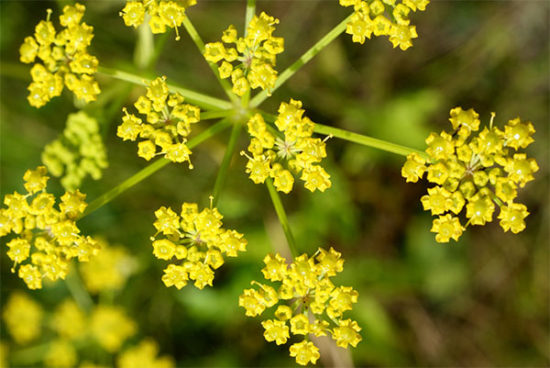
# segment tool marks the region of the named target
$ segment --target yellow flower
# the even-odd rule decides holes
[[[356,322],[349,319],[343,321],[340,321],[340,325],[333,329],[332,335],[335,340],[337,345],[341,347],[346,348],[350,345],[356,347],[358,343],[362,340],[361,336],[357,333],[362,330],[361,329]]]
[[[426,171],[428,181],[438,185],[428,189],[428,194],[421,198],[424,209],[439,217],[434,219],[431,231],[436,233],[436,242],[447,242],[451,239],[458,240],[468,225],[482,225],[492,221],[497,203],[500,208],[501,227],[506,231],[511,230],[516,233],[526,228],[523,219],[528,213],[524,205],[512,202],[518,197],[517,189],[535,178],[533,174],[539,170],[536,160],[516,151],[533,143],[534,128],[530,122],[523,123],[517,118],[508,122],[503,131],[492,124],[496,114],[492,113],[489,126],[480,130],[479,114],[473,109],[465,110],[457,106],[450,111],[450,122],[453,128],[452,132],[431,133],[427,139],[427,160],[416,153],[409,154],[402,170],[402,175],[407,181],[416,182]],[[464,228],[461,224],[459,218],[454,216],[460,214],[464,208],[467,221]],[[424,5],[420,2],[411,0],[411,4]]]
[[[262,322],[262,326],[263,326],[265,330],[264,335],[266,341],[270,342],[275,341],[277,345],[285,344],[287,340],[290,336],[289,333],[289,329],[285,322],[277,320],[267,320]]]
[[[184,104],[184,98],[178,93],[170,93],[164,77],[159,77],[152,81],[149,85],[145,96],[140,96],[134,105],[139,113],[147,116],[144,120],[128,112],[126,108],[122,108],[125,115],[117,129],[117,135],[124,140],[135,141],[138,137],[143,139],[138,145],[138,155],[148,161],[158,155],[164,155],[169,161],[181,163],[187,161],[192,169],[190,158],[191,152],[186,143],[191,132],[191,126],[200,121],[200,108],[189,104]],[[158,146],[160,150],[156,151]]]
[[[31,70],[32,83],[28,86],[29,93],[28,100],[31,105],[38,108],[44,105],[52,98],[60,95],[64,85],[76,95],[76,97],[86,102],[94,101],[100,92],[99,87],[93,76],[97,72],[98,60],[87,52],[87,48],[91,43],[93,36],[93,27],[81,22],[86,7],[78,3],[74,5],[66,5],[63,9],[63,13],[58,19],[63,28],[58,34],[49,18],[52,11],[48,9],[48,16],[46,21],[41,21],[35,28],[34,37],[30,36],[25,38],[24,42],[20,48],[20,60],[24,63],[32,63],[39,59],[42,63],[35,63]]]
[[[157,357],[158,353],[158,346],[152,339],[147,339],[142,341],[136,346],[129,348],[119,355],[117,359],[117,368],[133,368],[137,367],[150,368],[170,368],[175,367],[174,360],[168,356]]]
[[[59,304],[53,315],[52,322],[52,326],[59,336],[66,339],[74,339],[79,338],[86,327],[86,317],[74,301],[68,299]]]
[[[91,317],[90,328],[92,335],[104,349],[111,353],[117,352],[125,340],[135,334],[136,330],[136,324],[130,319],[129,319],[121,308],[113,306],[100,305],[94,309]]]
[[[3,309],[2,315],[8,331],[16,343],[21,344],[26,344],[35,339],[40,335],[43,312],[39,304],[26,295],[20,292],[14,292],[9,297]]]
[[[57,339],[50,343],[49,348],[44,358],[44,362],[46,366],[51,367],[67,368],[74,367],[78,359],[76,350],[70,342],[61,339]]]
[[[320,356],[319,349],[311,342],[305,340],[301,342],[293,344],[290,348],[290,356],[295,357],[297,363],[304,366],[310,363],[315,364],[317,360],[318,360]]]

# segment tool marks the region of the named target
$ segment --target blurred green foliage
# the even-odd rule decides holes
[[[312,194],[300,187],[283,198],[300,252],[313,252],[318,246],[332,246],[342,252],[346,262],[340,281],[357,289],[361,295],[352,315],[362,327],[363,341],[351,352],[356,366],[548,366],[550,362],[550,270],[548,200],[550,73],[550,11],[548,3],[533,1],[481,2],[433,1],[425,12],[415,15],[419,36],[409,51],[394,50],[386,39],[375,39],[360,47],[343,34],[262,105],[270,112],[290,97],[302,100],[311,120],[420,149],[429,132],[448,128],[448,112],[453,106],[474,107],[486,123],[494,110],[496,114],[497,125],[517,116],[532,121],[538,133],[528,151],[542,169],[519,195],[530,211],[526,231],[517,235],[502,232],[496,223],[468,230],[459,243],[438,244],[432,239],[430,215],[422,210],[419,197],[425,192],[425,183],[406,184],[399,171],[405,158],[333,139],[328,140],[329,171],[334,185],[328,192]],[[258,320],[247,318],[237,304],[238,296],[251,280],[260,278],[261,261],[266,253],[283,249],[284,237],[265,188],[252,183],[244,173],[245,158],[235,156],[218,206],[228,226],[244,233],[249,242],[248,251],[237,259],[230,259],[217,273],[213,288],[200,291],[189,285],[181,291],[166,288],[160,281],[163,264],[152,256],[153,212],[162,205],[178,208],[184,200],[206,206],[229,135],[227,131],[193,150],[194,171],[183,165],[169,165],[80,222],[84,234],[100,234],[111,243],[123,244],[139,261],[140,269],[110,302],[123,305],[140,326],[140,336],[151,336],[160,344],[162,353],[174,356],[179,366],[294,366],[285,348],[265,342]],[[67,116],[79,109],[68,92],[37,111],[26,102],[29,67],[18,63],[18,47],[50,7],[58,10],[65,2],[29,1],[0,2],[0,41],[1,195],[22,189],[23,171],[38,165],[43,148],[62,132]],[[81,189],[92,200],[146,166],[133,145],[114,136],[121,116],[120,105],[130,105],[144,89],[101,77],[99,81],[106,97],[83,108],[98,118],[108,151],[109,167],[100,181],[86,180]],[[285,37],[286,50],[278,62],[282,70],[347,15],[336,1],[259,1],[257,7],[282,20],[275,33]],[[125,27],[118,14],[123,1],[88,1],[85,21],[96,28],[91,51],[104,66],[134,70],[133,56],[137,32]],[[171,34],[154,70],[187,87],[224,98],[221,90],[188,36],[177,42]],[[230,22],[243,28],[245,1],[202,1],[187,12],[205,41],[215,41]],[[62,282],[31,294],[49,310],[70,293]],[[5,250],[1,253],[2,303],[14,289],[24,289],[23,283],[12,274]],[[58,182],[51,180],[54,193],[62,193]],[[1,341],[10,340],[3,327]],[[244,148],[248,141],[242,136],[239,145]]]

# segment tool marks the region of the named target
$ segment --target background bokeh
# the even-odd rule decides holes
[[[550,271],[548,193],[548,140],[550,101],[550,6],[543,1],[433,1],[424,12],[412,16],[420,36],[406,53],[392,48],[386,38],[374,39],[361,46],[343,34],[261,106],[274,114],[279,103],[292,97],[303,101],[308,116],[314,121],[421,149],[429,132],[448,129],[448,111],[455,106],[474,107],[486,124],[494,110],[498,126],[518,116],[535,124],[535,142],[526,151],[539,162],[540,170],[518,195],[530,212],[525,231],[517,235],[503,232],[497,222],[468,229],[458,243],[436,244],[430,231],[431,217],[419,204],[427,183],[406,184],[399,172],[405,158],[335,139],[328,140],[328,171],[333,179],[333,187],[325,193],[312,193],[298,186],[284,201],[300,252],[313,252],[320,246],[332,246],[342,252],[346,265],[338,280],[357,289],[361,296],[351,315],[361,325],[363,340],[352,353],[355,366],[548,366],[550,362]],[[189,285],[181,291],[165,288],[160,279],[165,262],[154,258],[149,238],[153,233],[154,211],[162,205],[178,208],[183,201],[207,205],[229,135],[229,130],[193,150],[194,171],[173,163],[126,192],[79,223],[85,234],[101,234],[109,243],[122,245],[137,259],[138,269],[123,289],[105,301],[124,306],[139,326],[139,336],[150,336],[160,344],[162,353],[172,355],[180,366],[295,366],[287,348],[263,341],[259,319],[246,317],[236,301],[252,279],[260,279],[261,261],[266,253],[283,249],[285,240],[265,187],[253,184],[244,173],[245,158],[235,155],[219,205],[225,225],[244,233],[249,242],[248,252],[227,262],[216,274],[213,287],[200,291]],[[39,110],[29,106],[26,99],[30,67],[18,62],[18,47],[50,7],[56,17],[65,1],[1,1],[0,6],[0,39],[1,195],[22,189],[23,171],[39,165],[42,148],[62,131],[68,114],[79,110],[67,91]],[[148,164],[136,155],[136,145],[115,137],[122,104],[129,106],[144,89],[99,76],[100,87],[112,90],[114,98],[85,107],[99,117],[108,151],[109,167],[100,181],[86,180],[81,189],[91,201]],[[335,1],[258,1],[257,9],[281,19],[275,34],[285,38],[286,52],[277,60],[281,71],[349,13]],[[117,13],[124,5],[119,1],[86,1],[85,21],[96,29],[91,51],[104,66],[132,71],[136,32],[125,26]],[[187,87],[223,98],[223,93],[192,41],[184,34],[178,43],[171,34],[153,72]],[[200,1],[187,13],[206,42],[217,40],[231,22],[243,30],[245,1]],[[1,304],[15,290],[25,290],[24,283],[11,273],[3,238],[1,259]],[[30,294],[48,310],[70,294],[60,281]],[[3,325],[0,338],[14,351],[24,348],[12,343]],[[49,180],[53,192],[62,193],[58,180]],[[243,133],[239,145],[244,148],[248,142]],[[111,364],[109,357],[101,356],[102,363]]]

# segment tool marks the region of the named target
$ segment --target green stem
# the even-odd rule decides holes
[[[187,101],[203,108],[213,110],[227,110],[232,108],[233,106],[230,102],[219,99],[171,84],[167,84],[170,91],[179,93],[188,100]],[[152,81],[150,79],[127,72],[100,66],[98,68],[98,74],[103,74],[113,78],[130,82],[136,84],[146,86]]]
[[[205,45],[203,41],[200,37],[197,31],[191,22],[189,17],[185,16],[183,20],[183,24],[187,31],[189,35],[192,39],[202,55],[204,55],[205,49]],[[219,74],[217,65],[206,60],[210,68],[216,77],[218,81],[231,101],[235,104],[239,103],[238,97],[232,92],[231,87],[228,81],[221,78]]]
[[[255,14],[256,2],[256,0],[247,0],[247,4],[245,18],[245,29],[244,33],[246,38],[246,36],[248,32],[248,26],[250,22]]]
[[[279,75],[274,86],[270,91],[272,93],[288,80],[292,76],[304,65],[308,62],[322,50],[342,33],[346,30],[346,26],[352,16],[350,15],[336,26],[306,52],[302,56]],[[268,90],[264,90],[257,94],[250,102],[250,106],[253,108],[261,104],[268,96]]]
[[[290,228],[287,217],[286,213],[279,195],[274,186],[271,178],[266,178],[266,184],[273,204],[278,217],[281,224],[287,240],[289,248],[293,257],[297,257],[298,253],[293,235]]]
[[[47,342],[42,344],[13,351],[9,351],[9,358],[10,362],[16,366],[22,366],[33,365],[43,360],[44,356],[48,351],[52,342]]]
[[[107,192],[102,195],[91,202],[83,214],[78,218],[80,219],[88,215],[114,199],[120,194],[142,181],[171,162],[164,158],[162,158],[149,165]],[[204,141],[228,127],[230,123],[228,119],[224,119],[210,127],[193,138],[188,141],[188,148],[192,149]]]
[[[429,159],[426,153],[415,149],[374,138],[345,130],[316,123],[314,127],[314,132],[321,134],[332,136],[366,146],[397,154],[399,155],[406,156],[413,152],[415,152],[424,157]]]
[[[234,110],[217,110],[215,111],[211,111],[201,112],[200,115],[200,120],[205,120],[221,118],[228,117],[236,113],[235,112]]]
[[[71,265],[70,270],[67,276],[65,281],[68,288],[74,299],[80,308],[87,313],[91,312],[92,308],[94,304],[92,299],[90,295],[86,289],[74,265]]]
[[[230,164],[236,148],[236,144],[243,125],[239,122],[234,122],[231,133],[223,159],[219,170],[216,179],[213,192],[213,206],[215,207],[219,199],[221,190],[225,182]]]

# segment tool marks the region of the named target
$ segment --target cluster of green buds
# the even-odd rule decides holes
[[[195,106],[183,103],[185,98],[178,93],[170,93],[164,77],[159,77],[152,81],[147,88],[146,95],[140,96],[134,105],[140,114],[146,115],[146,122],[135,115],[128,113],[127,108],[123,109],[125,115],[117,130],[117,135],[124,140],[134,141],[139,137],[143,139],[138,145],[138,155],[144,159],[149,160],[158,155],[164,155],[167,160],[180,163],[187,161],[192,169],[190,158],[191,152],[186,143],[191,131],[191,125],[200,122],[200,109]]]
[[[180,39],[178,28],[186,18],[185,9],[196,4],[196,0],[179,0],[175,1],[155,0],[132,0],[127,2],[125,6],[119,14],[123,19],[126,26],[132,26],[136,28],[144,22],[146,15],[148,15],[148,23],[152,33],[157,34],[166,32],[168,28],[174,28],[176,32],[176,40]]]
[[[102,176],[102,170],[108,166],[106,150],[101,137],[97,120],[89,116],[85,112],[81,111],[74,114],[70,114],[67,120],[66,126],[61,136],[46,146],[42,154],[42,161],[52,175],[56,177],[62,177],[61,183],[66,190],[74,190],[80,186],[84,178],[89,175],[95,180],[99,180]]]
[[[73,5],[66,5],[63,9],[63,15],[59,16],[59,21],[63,29],[57,33],[50,19],[52,11],[48,9],[47,20],[39,22],[35,29],[34,37],[26,37],[20,48],[20,60],[24,63],[33,63],[38,58],[42,63],[36,62],[31,69],[32,82],[28,87],[29,92],[28,100],[31,105],[38,108],[44,105],[52,98],[60,95],[64,85],[75,94],[77,98],[89,102],[95,100],[100,91],[99,87],[93,76],[97,72],[98,61],[96,57],[89,54],[87,49],[93,38],[93,27],[81,22],[85,9],[84,5],[77,3]]]
[[[80,235],[80,231],[75,222],[79,215],[83,213],[86,207],[85,196],[77,190],[73,192],[66,192],[61,198],[59,209],[54,208],[56,200],[54,195],[46,192],[47,176],[47,170],[43,165],[33,170],[28,170],[24,175],[26,195],[15,192],[4,197],[4,203],[8,208],[0,208],[0,238],[14,232],[17,236],[7,243],[9,249],[8,256],[14,263],[13,273],[19,265],[18,275],[27,285],[29,289],[38,289],[42,287],[42,279],[45,277],[51,280],[64,279],[67,274],[70,260],[77,257],[79,261],[87,261],[99,251],[99,245],[92,237]]]
[[[360,328],[356,322],[350,319],[344,319],[344,313],[352,309],[352,305],[357,302],[358,294],[352,287],[341,286],[337,287],[329,280],[343,270],[343,260],[340,253],[332,248],[328,251],[320,248],[312,258],[304,254],[295,258],[291,264],[279,254],[267,255],[264,259],[265,266],[261,271],[267,280],[280,283],[277,289],[272,286],[254,281],[251,283],[258,288],[245,289],[239,300],[239,305],[246,310],[246,315],[252,317],[260,315],[268,308],[278,305],[274,313],[276,319],[266,319],[263,323],[265,339],[270,342],[275,341],[277,345],[285,344],[291,335],[303,335],[302,341],[290,346],[290,354],[300,365],[315,364],[320,356],[318,347],[309,340],[309,333],[318,336],[331,336],[338,346],[346,348],[350,345],[354,347],[361,341]],[[289,301],[291,305],[279,303],[284,300]]]
[[[252,89],[260,88],[269,92],[274,86],[277,78],[276,63],[276,56],[284,51],[284,41],[282,37],[276,37],[272,35],[279,20],[262,12],[259,17],[255,15],[249,23],[244,37],[237,37],[237,30],[232,24],[223,32],[222,41],[205,44],[204,58],[212,64],[222,62],[218,69],[220,77],[223,79],[231,77],[233,86],[232,91],[240,97]]]
[[[156,258],[171,261],[175,258],[180,264],[171,263],[166,267],[162,280],[167,287],[174,286],[179,289],[187,285],[189,279],[194,280],[194,285],[201,290],[207,285],[211,286],[214,278],[214,270],[222,266],[224,262],[224,255],[230,257],[237,257],[239,252],[245,251],[247,243],[242,234],[234,230],[227,230],[222,227],[222,216],[216,208],[206,208],[199,212],[197,203],[183,203],[180,217],[171,208],[163,207],[154,212],[157,220],[153,223],[158,232],[151,239],[153,243],[153,253]],[[156,239],[159,234],[163,235],[163,239]]]
[[[248,150],[253,155],[250,156],[242,152],[249,159],[245,170],[256,184],[265,182],[268,177],[274,178],[274,185],[277,190],[288,194],[293,188],[294,178],[290,170],[298,174],[302,174],[300,178],[305,182],[305,187],[312,192],[318,190],[322,192],[331,187],[330,175],[319,164],[326,155],[325,140],[312,137],[315,124],[307,117],[303,115],[305,110],[301,109],[302,102],[290,99],[289,103],[281,103],[275,123],[278,131],[268,126],[260,114],[253,115],[247,124],[249,133],[252,137]],[[278,161],[286,162],[287,169]]]
[[[403,51],[412,46],[412,39],[417,38],[416,26],[410,25],[409,12],[424,11],[430,0],[339,0],[340,4],[345,7],[354,6],[354,12],[346,28],[346,33],[351,34],[354,42],[363,44],[366,38],[370,39],[372,35],[377,36],[388,36],[394,48],[399,46]]]
[[[431,133],[427,140],[426,158],[417,153],[410,153],[402,169],[402,175],[410,182],[417,182],[426,171],[428,181],[437,185],[428,189],[428,194],[420,198],[424,208],[439,218],[434,219],[431,231],[436,233],[436,241],[447,242],[451,239],[457,240],[468,225],[483,225],[492,221],[496,203],[501,208],[498,218],[504,231],[521,232],[525,227],[524,218],[529,214],[525,205],[515,202],[518,187],[524,187],[526,183],[534,179],[533,175],[539,168],[535,160],[518,151],[533,142],[534,126],[529,122],[523,122],[518,118],[509,121],[504,127],[504,131],[493,125],[494,112],[489,125],[472,137],[471,132],[478,132],[480,123],[479,116],[473,109],[464,110],[458,106],[450,111],[450,121],[453,128],[452,132]],[[467,223],[463,227],[457,215],[466,210]]]

